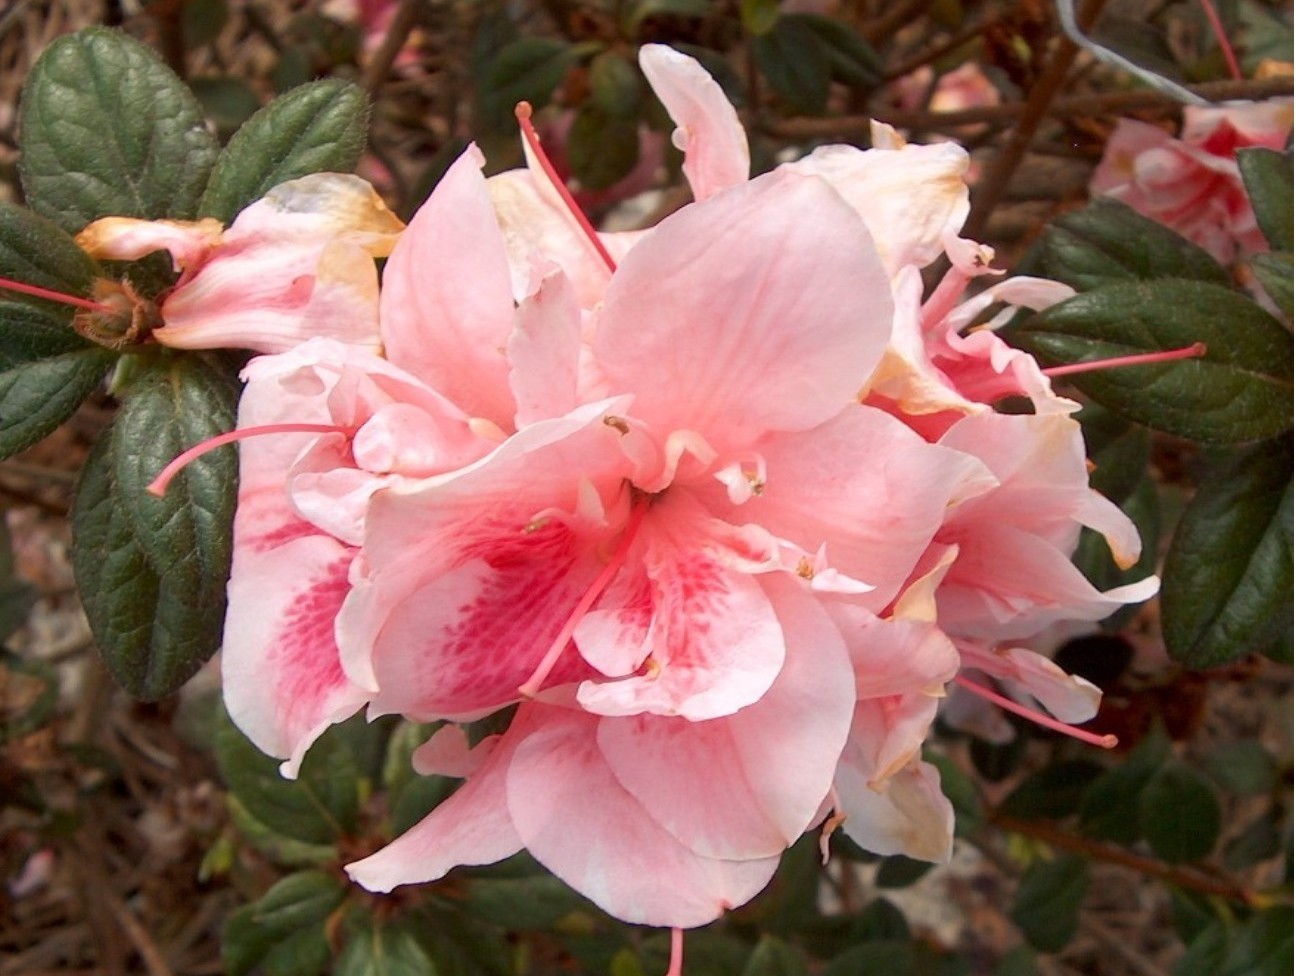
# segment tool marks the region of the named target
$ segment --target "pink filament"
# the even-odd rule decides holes
[[[340,428],[332,425],[300,423],[302,424],[284,423],[239,429],[207,439],[182,453],[170,462],[149,485],[147,491],[158,497],[162,497],[176,474],[194,460],[220,447],[249,438],[269,434],[292,433],[347,433]]]
[[[671,943],[669,967],[666,976],[683,976],[683,930],[679,928],[671,928]]]
[[[617,547],[611,558],[574,608],[540,663],[530,677],[518,689],[521,695],[528,698],[534,697],[564,651],[580,621],[590,609],[598,597],[611,582],[624,563],[641,524],[647,508],[647,500],[643,499],[636,503]]]
[[[116,314],[118,310],[105,304],[57,292],[38,286],[16,281],[5,277],[0,277],[0,287],[9,290],[34,296],[88,310],[112,314]]]
[[[1232,78],[1236,80],[1241,80],[1243,75],[1232,46],[1226,33],[1221,19],[1214,5],[1212,0],[1200,0],[1202,8],[1210,24],[1211,28],[1222,51]]]
[[[541,146],[540,140],[531,121],[532,107],[527,101],[517,103],[515,114],[526,142],[546,175],[563,200],[577,224],[589,240],[610,271],[616,271],[616,265],[591,223],[583,213]]]
[[[924,332],[931,330],[943,320],[953,308],[971,280],[971,276],[956,267],[952,267],[945,275],[921,309],[921,326]]]
[[[959,685],[1005,709],[1021,716],[1049,729],[1105,749],[1114,748],[1118,743],[1117,737],[1111,734],[1101,735],[1084,731],[1056,720],[1036,710],[1031,709],[961,675],[957,675],[954,680]]]
[[[1045,375],[1052,378],[1092,371],[1129,366],[1147,365],[1201,357],[1207,353],[1207,345],[1202,342],[1197,342],[1187,347],[1168,351],[1133,355],[1065,365],[1041,370]]]

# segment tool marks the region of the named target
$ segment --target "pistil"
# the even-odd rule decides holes
[[[237,429],[205,440],[183,452],[170,462],[149,485],[147,490],[158,498],[163,496],[174,477],[190,463],[212,451],[224,446],[254,437],[272,434],[300,433],[324,434],[349,432],[334,425],[302,423],[284,423]]]
[[[116,316],[119,310],[103,303],[50,290],[42,287],[13,280],[6,277],[0,277],[0,288],[33,296],[87,310]]]
[[[1065,365],[1043,369],[1044,375],[1053,378],[1093,371],[1130,366],[1148,365],[1202,357],[1207,353],[1207,345],[1202,342],[1196,342],[1189,346],[1174,350],[1126,356]]]
[[[616,271],[616,264],[587,217],[583,213],[542,147],[539,137],[531,121],[532,107],[527,101],[517,103],[515,114],[527,144],[545,174],[566,205],[569,212],[581,230],[585,234],[600,257],[605,263],[610,271]]]
[[[959,685],[1006,710],[1030,720],[1041,726],[1090,744],[1106,749],[1114,748],[1118,743],[1117,736],[1109,734],[1101,735],[1085,731],[1059,721],[1043,713],[1023,705],[959,674],[954,680]]]

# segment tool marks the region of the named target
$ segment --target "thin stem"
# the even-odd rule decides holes
[[[1118,745],[1119,739],[1113,734],[1100,735],[1082,730],[1059,721],[1039,711],[1029,708],[959,674],[954,680],[959,685],[1006,710],[1023,717],[1041,726],[1087,743],[1106,749],[1111,749]]]
[[[580,208],[564,182],[559,176],[541,145],[539,137],[531,121],[532,107],[528,102],[522,101],[516,106],[515,114],[524,137],[534,157],[553,186],[560,195],[567,207],[569,212],[610,271],[616,271],[616,264],[599,237],[595,229]]]
[[[303,433],[325,434],[346,432],[335,425],[300,423],[285,423],[238,429],[208,439],[185,451],[170,462],[149,485],[147,491],[158,497],[162,497],[175,476],[191,462],[218,448],[249,438],[266,434]]]
[[[416,23],[419,8],[426,0],[402,0],[380,44],[367,65],[363,77],[363,88],[372,94],[383,84],[401,50],[406,43]]]
[[[110,314],[116,314],[118,310],[108,305],[90,300],[53,291],[42,287],[13,280],[6,277],[0,276],[0,289],[5,289],[92,311]]]
[[[671,928],[671,943],[669,967],[666,976],[683,976],[683,930],[679,928]]]
[[[1187,347],[1170,351],[1124,356],[1047,368],[1041,371],[1047,376],[1053,378],[1094,371],[1131,366],[1156,364],[1203,357],[1208,350],[1204,342],[1197,342]]]
[[[1235,53],[1218,12],[1212,0],[1200,0],[1201,6],[1204,12],[1224,56],[1231,76],[1235,80],[1241,80],[1243,75]]]

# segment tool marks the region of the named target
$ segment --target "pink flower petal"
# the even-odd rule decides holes
[[[577,297],[569,279],[560,272],[553,272],[543,278],[538,290],[520,303],[515,330],[509,340],[508,357],[511,367],[510,382],[517,405],[516,424],[519,428],[530,423],[563,415],[578,405],[578,370],[581,351],[581,315]]]
[[[887,779],[882,790],[871,788],[866,777],[844,760],[836,784],[841,806],[846,815],[843,828],[847,835],[865,849],[881,855],[902,854],[912,858],[937,862],[947,862],[952,852],[954,817],[952,805],[940,790],[938,770],[926,763],[916,762]]]

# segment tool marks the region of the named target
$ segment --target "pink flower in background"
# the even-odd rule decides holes
[[[746,139],[720,89],[691,58],[647,45],[641,64],[672,116],[695,201],[647,231],[607,236],[585,228],[533,154],[529,169],[485,179],[475,148],[453,165],[398,242],[385,269],[379,311],[383,358],[322,339],[252,362],[239,420],[245,439],[226,640],[226,698],[236,722],[291,771],[326,726],[367,704],[370,714],[464,723],[517,706],[507,730],[471,748],[451,724],[415,753],[418,770],[465,777],[464,786],[415,827],[347,871],[373,891],[437,879],[458,864],[489,864],[523,849],[617,918],[679,929],[703,924],[756,895],[798,836],[826,821],[872,851],[938,860],[950,853],[954,813],[921,749],[947,687],[963,667],[1018,684],[1059,715],[1073,686],[1010,645],[1057,618],[1098,616],[1146,589],[1097,594],[1066,561],[1083,524],[1100,529],[1126,563],[1138,547],[1129,520],[1089,490],[1078,428],[1039,370],[992,335],[960,331],[992,299],[1033,308],[1066,297],[1052,282],[1006,281],[986,301],[957,302],[985,254],[956,235],[967,213],[966,154],[956,146],[830,147],[751,180]],[[917,270],[948,252],[963,276],[922,305]],[[1033,396],[1039,416],[997,416],[989,403],[1008,392]]]
[[[1257,146],[1281,151],[1292,130],[1292,102],[1289,98],[1215,108],[1185,107],[1182,135],[1178,140],[1159,127],[1132,120],[1121,120],[1109,139],[1104,155],[1090,182],[1090,194],[1112,196],[1142,214],[1167,225],[1224,263],[1268,248],[1248,201],[1235,158],[1237,149]]]
[[[318,174],[282,183],[242,211],[227,229],[211,218],[193,222],[109,217],[93,222],[78,235],[77,243],[93,257],[114,260],[135,260],[159,249],[169,251],[180,278],[161,304],[162,326],[151,331],[152,338],[165,345],[184,349],[245,348],[267,353],[284,351],[314,336],[328,336],[366,349],[378,350],[378,279],[374,258],[388,255],[403,225],[362,179],[340,174]]]

